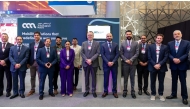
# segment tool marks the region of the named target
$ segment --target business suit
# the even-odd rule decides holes
[[[4,60],[6,64],[6,66],[4,66],[0,65],[0,95],[3,94],[4,86],[3,79],[4,81],[4,71],[6,76],[7,81],[7,85],[6,90],[7,93],[10,93],[12,89],[12,77],[10,69],[10,65],[9,56],[10,47],[11,47],[14,45],[12,44],[8,42],[7,42],[5,46],[4,51],[3,50],[2,42],[0,42],[0,60]]]
[[[88,41],[83,42],[82,45],[81,52],[82,60],[82,64],[85,74],[85,88],[86,92],[89,92],[90,88],[89,87],[89,77],[91,71],[92,81],[92,93],[95,93],[96,89],[96,75],[97,69],[99,66],[99,62],[98,57],[100,53],[100,51],[99,42],[96,42],[94,39],[91,46],[91,49],[88,49],[89,43]],[[92,60],[92,64],[90,65],[89,66],[86,62],[86,59],[90,59]]]
[[[11,63],[10,71],[12,72],[13,82],[13,91],[14,95],[17,95],[18,93],[18,75],[20,80],[19,83],[20,81],[20,88],[19,93],[22,95],[24,95],[25,89],[25,78],[27,67],[27,63],[29,56],[29,48],[23,45],[21,46],[20,53],[18,53],[18,48],[17,46],[19,45],[14,45],[16,46],[13,46],[10,48],[9,59]],[[16,69],[15,68],[15,64],[20,64],[21,66],[20,68]]]
[[[69,94],[73,94],[73,76],[74,64],[73,64],[75,56],[75,53],[73,49],[69,49],[69,54],[67,54],[67,52],[66,48],[65,48],[61,50],[60,57],[60,70],[61,86],[61,94],[66,94],[66,92]],[[68,69],[66,69],[67,64],[68,65],[71,67]],[[67,85],[66,84],[67,81]],[[65,87],[67,86],[67,88]],[[67,91],[65,90],[67,89]]]
[[[189,48],[190,46],[189,41],[183,40],[182,39],[179,45],[179,47],[176,53],[175,46],[175,42],[176,44],[175,40],[173,41],[172,41],[168,43],[169,53],[169,59],[171,72],[172,78],[172,93],[171,95],[175,97],[177,97],[177,90],[178,76],[181,84],[181,95],[183,99],[188,99],[188,95],[187,90],[186,81],[188,66],[188,58]],[[173,58],[178,58],[181,62],[179,64],[175,64],[173,61]]]
[[[107,93],[108,93],[108,85],[110,72],[111,70],[113,82],[113,86],[112,91],[113,93],[117,93],[117,82],[118,66],[119,50],[118,44],[113,42],[111,42],[111,48],[110,46],[109,48],[110,45],[108,45],[108,42],[106,42],[102,44],[101,49],[101,55],[103,62],[104,78],[104,92]],[[114,63],[113,66],[109,67],[108,64],[108,62],[112,62]]]
[[[53,94],[53,73],[55,69],[55,65],[57,61],[57,56],[56,51],[55,49],[50,47],[49,56],[49,58],[48,58],[46,53],[49,51],[46,50],[46,46],[42,47],[44,48],[39,48],[37,53],[36,60],[38,64],[39,67],[38,70],[40,73],[40,82],[39,89],[39,93],[42,97],[44,94],[44,88],[46,76],[48,75],[49,81],[49,94]],[[46,68],[45,66],[46,62],[47,64],[48,62],[52,64],[53,65],[49,68]]]
[[[150,71],[151,83],[151,95],[155,96],[156,94],[156,89],[155,87],[157,74],[158,76],[159,86],[158,91],[158,93],[161,97],[163,94],[164,88],[164,84],[165,72],[168,71],[166,64],[166,62],[168,58],[168,49],[166,45],[161,44],[158,56],[158,62],[157,59],[156,48],[156,44],[151,44],[148,49],[148,70]],[[160,64],[161,66],[159,70],[158,70],[153,67],[157,64]]]
[[[75,79],[73,83],[73,86],[76,87],[77,87],[78,83],[79,75],[79,69],[81,69],[77,67],[82,65],[81,49],[81,46],[77,45],[76,46],[75,48],[72,44],[71,49],[73,49],[75,53],[74,66],[74,72],[75,78],[74,76]]]
[[[121,43],[120,51],[120,55],[122,59],[123,67],[124,73],[123,71],[124,79],[124,88],[123,92],[126,93],[127,93],[128,77],[130,74],[131,86],[131,94],[134,94],[135,92],[134,85],[135,87],[135,77],[136,65],[138,64],[137,60],[139,53],[139,47],[137,42],[131,40],[130,43],[131,41],[130,46],[130,50],[127,50],[127,47],[129,47],[129,43],[128,40],[126,40]],[[127,59],[131,61],[132,63],[131,65],[125,62]]]
[[[149,78],[148,64],[146,66],[142,66],[139,62],[144,62],[142,63],[148,62],[148,46],[150,46],[146,43],[145,42],[143,46],[142,42],[140,45],[139,43],[139,50],[138,63],[137,67],[138,79],[138,89],[141,90],[143,89],[145,93],[147,91],[148,87],[148,78],[149,80],[148,76]],[[142,80],[142,76],[144,79],[144,85],[143,87]]]
[[[34,91],[35,91],[35,88],[36,84],[35,86],[36,78],[36,71],[38,74],[38,78],[40,78],[40,74],[39,76],[40,73],[38,71],[38,65],[36,61],[36,55],[37,53],[39,48],[45,47],[44,46],[44,42],[40,40],[38,46],[34,44],[36,43],[34,42],[30,43],[29,47],[30,51],[28,63],[30,66],[30,73],[31,79],[30,77],[31,86],[31,90]],[[36,50],[36,54],[35,53]],[[38,48],[35,48],[36,47]]]

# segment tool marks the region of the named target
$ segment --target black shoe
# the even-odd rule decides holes
[[[16,94],[10,97],[10,99],[12,99],[20,95]]]
[[[85,92],[83,95],[83,97],[86,97],[89,93],[90,92]]]
[[[135,94],[131,94],[132,98],[135,99],[136,99],[136,95]]]
[[[118,94],[117,93],[113,93],[113,96],[116,98],[118,98]]]
[[[166,99],[176,99],[177,97],[178,96],[169,95],[171,96],[167,96]]]
[[[96,98],[97,96],[97,94],[95,93],[93,93],[93,97]]]
[[[10,97],[11,95],[10,91],[9,93],[8,91],[6,94],[6,97]]]
[[[149,96],[150,96],[150,94],[147,90],[143,92],[145,93],[145,94]]]
[[[183,104],[187,105],[188,103],[187,99],[184,99],[182,100]]]
[[[105,97],[109,94],[105,92],[102,94],[102,98],[103,98]]]
[[[139,90],[138,93],[140,95],[142,95],[142,90]]]
[[[21,99],[22,98],[25,98],[25,95],[24,94],[20,94]]]
[[[52,93],[49,93],[50,96],[54,97],[56,96]]]
[[[124,92],[123,95],[124,99],[127,95],[127,92]]]
[[[43,100],[43,95],[40,95],[39,98],[39,100]]]

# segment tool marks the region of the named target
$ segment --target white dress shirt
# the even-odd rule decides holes
[[[156,44],[156,56],[157,58],[156,63],[158,63],[160,50],[161,46],[161,44],[159,45]]]

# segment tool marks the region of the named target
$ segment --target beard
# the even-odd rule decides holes
[[[127,36],[127,40],[131,40],[132,38],[133,37]]]

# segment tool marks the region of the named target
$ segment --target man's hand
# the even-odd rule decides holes
[[[161,66],[160,64],[157,64],[153,67],[158,70],[159,70]]]
[[[48,63],[47,64],[46,62],[45,67],[48,68]]]
[[[179,64],[181,62],[178,58],[174,58],[173,60],[175,64]]]
[[[83,66],[79,65],[78,68],[79,69]]]
[[[144,66],[147,66],[148,62],[146,62],[145,61]]]
[[[48,62],[48,67],[49,69],[52,65],[52,64]]]
[[[93,64],[92,63],[91,59],[86,59],[86,61],[88,64],[89,65]]]
[[[144,66],[144,63],[140,61],[139,64],[142,66]]]
[[[3,66],[7,65],[6,64],[4,60],[0,60],[0,64]]]
[[[110,67],[113,66],[113,62],[108,62],[108,66]]]
[[[132,65],[132,64],[131,60],[126,60],[126,63]]]
[[[18,64],[15,64],[15,69],[21,68],[19,67],[22,65]]]

